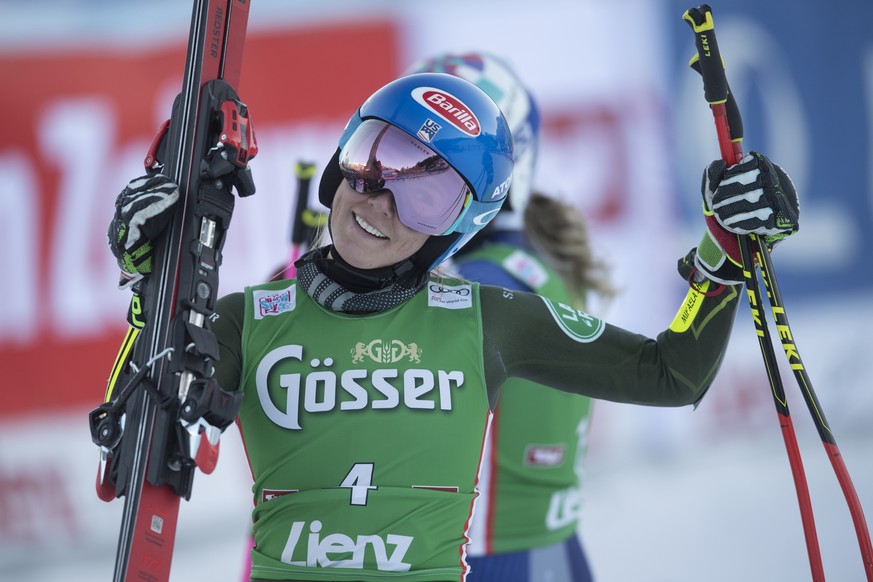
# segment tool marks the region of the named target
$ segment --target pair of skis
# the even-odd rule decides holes
[[[766,319],[755,259],[759,267],[781,343],[847,502],[856,532],[867,582],[873,582],[873,548],[862,507],[834,437],[812,386],[791,331],[766,242],[753,234],[739,239],[748,298],[788,456],[797,493],[813,582],[823,582],[825,578],[806,478]],[[703,77],[704,95],[713,113],[722,159],[730,166],[738,163],[743,156],[742,150],[743,128],[739,109],[728,84],[723,61],[716,40],[711,8],[705,4],[684,12],[683,18],[691,27],[695,35],[697,53],[690,64]]]
[[[161,127],[145,160],[146,171],[166,173],[179,186],[180,199],[169,227],[154,243],[152,274],[136,284],[128,319],[132,323],[111,373],[104,403],[89,414],[92,439],[101,449],[96,489],[101,500],[125,497],[113,581],[140,580],[163,582],[169,580],[180,498],[190,499],[195,468],[209,474],[216,465],[220,432],[236,418],[242,395],[223,391],[213,379],[213,363],[218,357],[218,341],[209,327],[217,298],[221,253],[234,206],[234,188],[240,197],[255,193],[248,162],[258,153],[248,109],[237,94],[251,0],[194,0],[182,90],[174,102],[170,120]]]

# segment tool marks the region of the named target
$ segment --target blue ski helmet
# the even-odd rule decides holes
[[[518,229],[522,228],[522,216],[531,194],[539,144],[540,116],[536,100],[507,62],[491,54],[483,52],[450,52],[437,55],[418,62],[408,69],[409,73],[428,72],[449,73],[471,82],[480,88],[495,101],[507,120],[513,137],[514,166],[512,183],[504,209],[497,218],[498,224]]]
[[[453,75],[441,73],[421,73],[403,76],[387,84],[370,96],[350,118],[339,141],[337,152],[323,173],[319,188],[319,199],[324,206],[331,207],[337,189],[345,177],[340,168],[340,159],[343,149],[359,130],[365,131],[371,127],[366,121],[379,120],[399,129],[445,161],[466,183],[469,193],[459,215],[441,235],[430,236],[421,250],[411,258],[418,273],[428,271],[455,253],[492,219],[502,207],[511,183],[513,168],[512,138],[508,124],[500,109],[486,93],[471,83]]]

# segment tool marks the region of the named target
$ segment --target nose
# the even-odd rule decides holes
[[[390,189],[382,189],[369,195],[367,200],[368,204],[387,215],[392,216],[396,214],[396,206],[393,194]]]

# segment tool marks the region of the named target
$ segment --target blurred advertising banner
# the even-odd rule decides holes
[[[172,101],[180,89],[187,39],[181,38],[132,52],[66,45],[58,50],[0,53],[0,77],[14,80],[14,88],[3,97],[8,140],[0,146],[0,327],[0,366],[9,389],[0,416],[59,409],[73,405],[99,404],[109,370],[124,330],[124,316],[129,295],[116,289],[117,268],[106,246],[106,230],[116,196],[130,179],[143,174],[143,159],[160,123],[169,117]],[[268,269],[284,259],[290,219],[287,209],[293,198],[293,165],[298,154],[328,158],[349,112],[384,80],[396,74],[396,31],[390,22],[372,20],[356,24],[325,24],[304,29],[252,32],[247,40],[240,95],[250,107],[261,150],[255,171],[259,195],[253,197],[258,211],[247,213],[248,224],[232,224],[231,231],[244,231],[228,244],[228,259],[256,249],[247,281],[268,276]],[[347,62],[343,41],[349,38],[364,38],[369,58],[365,63]],[[273,249],[244,233],[273,232]],[[221,282],[225,291],[243,284],[230,273]]]

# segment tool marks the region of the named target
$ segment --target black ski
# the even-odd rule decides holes
[[[93,441],[100,447],[101,459],[97,482],[98,495],[105,501],[125,496],[113,581],[132,580],[164,582],[169,579],[180,498],[190,499],[195,468],[210,474],[217,460],[220,431],[233,421],[239,406],[239,396],[220,389],[213,379],[213,362],[218,356],[218,344],[209,324],[217,297],[221,251],[234,207],[233,188],[240,197],[255,193],[247,163],[258,152],[248,111],[237,95],[250,0],[195,0],[194,4],[182,90],[175,101],[169,122],[162,126],[145,161],[147,171],[165,173],[179,185],[180,200],[168,230],[155,242],[152,275],[141,281],[133,294],[129,316],[131,326],[111,374],[104,404],[89,415]]]

